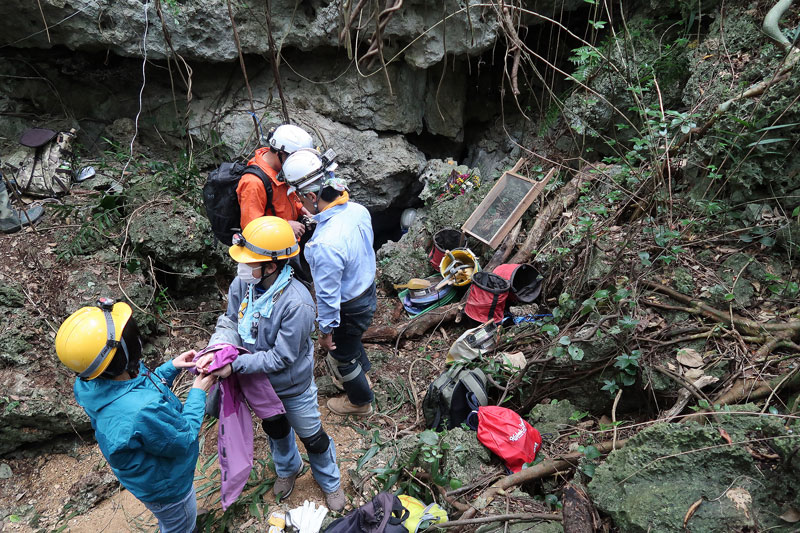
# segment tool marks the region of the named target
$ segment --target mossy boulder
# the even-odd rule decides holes
[[[620,531],[630,532],[681,531],[688,511],[696,502],[701,501],[688,523],[689,530],[697,532],[722,532],[766,529],[782,525],[778,516],[791,507],[797,507],[800,502],[794,483],[796,472],[788,471],[777,463],[769,465],[757,461],[753,448],[754,442],[796,442],[797,438],[765,416],[731,416],[720,421],[719,427],[693,424],[656,424],[644,430],[629,440],[625,447],[612,453],[596,471],[588,487],[590,495],[599,509],[611,516]],[[730,446],[719,429],[725,429],[734,443]],[[765,476],[765,470],[771,470],[772,474]]]
[[[572,403],[568,400],[554,400],[549,403],[538,404],[531,409],[528,418],[528,422],[542,434],[549,433],[557,433],[567,428],[573,422],[569,419],[576,410]]]
[[[169,278],[174,288],[183,289],[195,288],[198,278],[209,278],[221,268],[225,271],[231,268],[232,263],[223,247],[216,244],[211,234],[209,222],[206,218],[195,211],[192,206],[182,201],[173,199],[168,203],[151,203],[129,219],[129,230],[130,240],[139,256],[143,258],[151,258],[155,266]]]

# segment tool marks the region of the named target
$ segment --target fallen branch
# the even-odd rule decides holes
[[[590,499],[580,487],[571,484],[567,484],[562,492],[562,509],[564,533],[593,533],[599,530],[599,518],[593,504]]]
[[[497,495],[503,495],[509,489],[527,482],[545,477],[566,469],[575,468],[577,461],[584,455],[579,452],[573,452],[559,457],[545,460],[537,464],[506,477],[493,484],[479,497],[485,501],[485,506],[489,505]],[[595,445],[596,449],[602,454],[606,454],[613,450],[622,448],[628,440],[624,439],[616,442],[616,446],[610,441],[603,442]],[[472,507],[463,514],[462,518],[468,519],[474,517],[478,511],[477,507]]]
[[[520,513],[518,514],[509,514],[476,518],[455,520],[431,525],[430,528],[435,528],[440,529],[497,522],[537,520],[562,521],[562,516],[558,514],[546,513]]]
[[[533,224],[529,230],[525,241],[511,259],[509,263],[524,263],[528,261],[532,251],[538,247],[547,231],[554,222],[563,212],[567,207],[577,200],[582,184],[592,178],[588,172],[581,170],[569,182],[562,187],[557,196],[550,201],[537,215]]]
[[[737,380],[734,384],[728,391],[714,399],[712,407],[729,405],[738,403],[742,401],[751,401],[774,395],[780,387],[791,390],[800,386],[800,374],[795,369],[784,375],[778,376],[768,381],[760,379],[745,379]],[[684,418],[684,421],[695,421],[702,422],[705,418],[707,414],[705,410],[690,415]]]
[[[402,337],[409,338],[413,338],[421,336],[426,333],[429,329],[442,322],[454,320],[458,314],[460,303],[452,303],[426,313],[396,326],[377,326],[369,328],[362,337],[362,341],[367,342],[386,342],[398,340]]]

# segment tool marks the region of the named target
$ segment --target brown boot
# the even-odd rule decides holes
[[[288,477],[278,477],[274,483],[273,488],[273,492],[278,503],[288,498],[293,491],[296,479],[303,470],[302,465],[301,468],[294,474]]]
[[[359,406],[352,404],[346,396],[341,397],[333,398],[328,400],[327,405],[328,409],[332,412],[339,415],[367,416],[373,413],[373,408],[370,402]]]
[[[343,510],[346,504],[346,498],[342,487],[340,486],[337,490],[332,493],[325,493],[325,497],[326,505],[330,511],[339,512]]]

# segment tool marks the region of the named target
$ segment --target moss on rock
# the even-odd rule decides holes
[[[760,530],[781,525],[777,517],[789,506],[798,506],[798,496],[791,486],[795,478],[789,474],[766,476],[744,444],[728,445],[716,427],[691,424],[662,424],[654,425],[631,438],[623,449],[613,452],[597,470],[588,487],[590,494],[598,508],[610,515],[619,529],[626,532],[679,531],[683,529],[683,521],[689,508],[699,500],[703,500],[690,519],[689,528],[696,532],[724,532],[754,529]],[[764,438],[775,432],[785,432],[762,417],[741,416],[724,420],[720,425],[728,432],[735,443],[756,438]]]

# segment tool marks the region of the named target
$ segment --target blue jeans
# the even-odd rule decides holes
[[[303,465],[295,439],[295,431],[301,439],[315,436],[322,428],[318,405],[317,388],[315,383],[312,379],[310,387],[304,392],[297,396],[286,398],[281,398],[286,411],[286,416],[292,429],[287,436],[281,439],[269,439],[271,450],[276,472],[279,477],[289,477],[297,473]],[[324,453],[308,453],[309,461],[314,478],[325,493],[333,493],[340,487],[340,474],[336,459],[334,440],[329,438],[329,447]]]
[[[153,514],[157,518],[159,527],[160,533],[190,533],[195,529],[197,517],[197,504],[194,486],[186,495],[183,499],[177,502],[164,504],[142,502]]]
[[[377,306],[376,290],[374,283],[361,295],[340,305],[340,325],[333,330],[332,337],[336,348],[329,353],[337,362],[338,369],[343,379],[343,386],[350,402],[355,405],[364,405],[373,402],[374,395],[366,379],[366,373],[372,368],[361,340],[363,335],[370,325]]]

